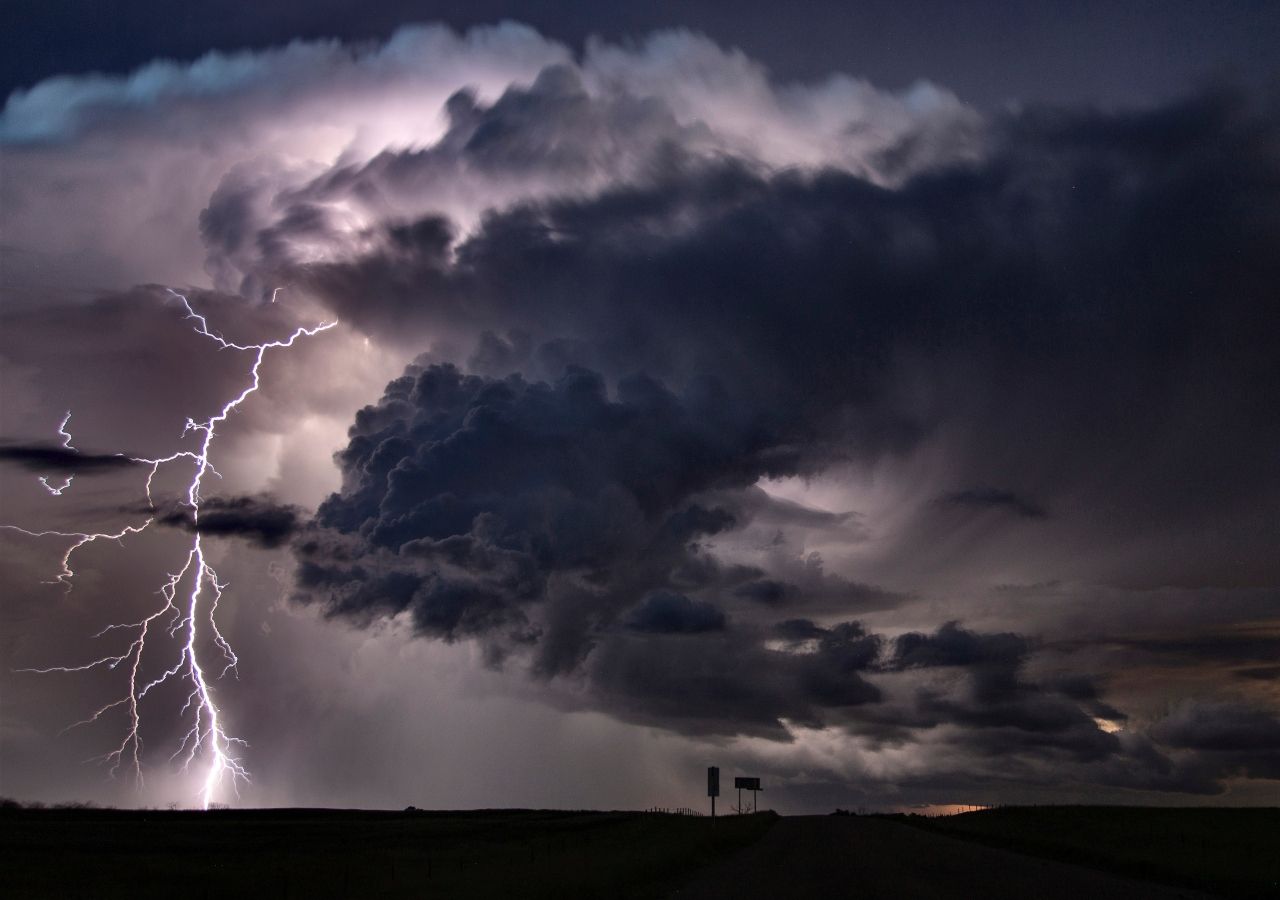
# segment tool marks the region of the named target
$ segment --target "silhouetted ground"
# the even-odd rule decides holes
[[[757,843],[697,874],[692,881],[672,895],[675,900],[757,899],[852,898],[856,900],[1115,900],[1171,900],[1207,897],[1194,891],[1143,882],[1088,868],[1029,856],[950,837],[885,817],[822,817],[783,818]]]
[[[777,818],[770,814],[716,819],[636,813],[501,811],[391,813],[313,810],[216,811],[207,813],[88,810],[19,810],[0,813],[0,897],[75,900],[103,898],[206,900],[252,897],[289,898],[645,898],[666,896],[688,874],[758,839]]]
[[[778,818],[770,814],[716,819],[615,812],[486,811],[401,813],[311,810],[218,811],[209,813],[88,810],[16,810],[0,812],[0,898],[172,898],[206,900],[247,897],[298,898],[641,898],[802,900],[808,898],[959,900],[1175,900],[1215,896],[1280,898],[1280,810],[1049,807],[1000,809],[945,818],[824,816]]]
[[[1106,869],[1128,875],[1204,889],[1232,897],[1280,897],[1280,808],[1180,808],[1068,806],[1064,807],[1014,807],[987,810],[943,818],[923,820],[913,817],[906,820],[954,835],[1013,850]]]

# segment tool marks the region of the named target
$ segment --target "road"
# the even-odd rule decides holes
[[[1133,880],[1077,866],[1027,856],[945,836],[886,819],[866,817],[809,816],[781,818],[760,841],[734,856],[707,869],[673,896],[673,900],[712,900],[716,898],[786,900],[846,898],[853,900],[1047,900],[1192,900],[1203,900],[1208,895]]]

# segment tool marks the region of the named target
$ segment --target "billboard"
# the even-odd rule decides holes
[[[735,777],[734,783],[734,787],[738,789],[757,791],[762,790],[760,783],[761,779],[758,777]]]
[[[710,798],[719,796],[719,767],[709,767],[707,771],[707,794]]]

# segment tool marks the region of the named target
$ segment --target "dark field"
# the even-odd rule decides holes
[[[1211,895],[1186,888],[1137,879],[1079,865],[1017,853],[906,824],[900,816],[813,816],[781,818],[757,843],[722,862],[703,868],[676,896],[677,900],[831,900],[838,897],[854,900],[1210,900]]]
[[[1237,898],[1280,898],[1280,809],[1101,807],[1075,806],[1002,808],[926,820],[907,816],[902,821],[1003,848]]]
[[[519,811],[420,812],[406,813],[310,810],[175,812],[87,810],[23,810],[0,813],[0,896],[8,898],[177,898],[197,900],[249,897],[294,898],[363,897],[566,898],[646,898],[667,896],[688,874],[758,839],[776,821],[773,815],[709,818],[636,813]]]
[[[0,812],[0,898],[217,898],[443,897],[455,898],[770,898],[985,900],[1173,900],[1199,897],[1280,898],[1280,810],[1101,807],[1006,808],[936,819],[901,816],[724,817],[717,819],[624,812],[475,811],[461,812],[374,812],[307,810],[168,812],[89,810],[13,810]]]

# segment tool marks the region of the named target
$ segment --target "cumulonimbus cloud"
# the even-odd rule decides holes
[[[354,49],[327,42],[148,68],[127,79],[58,79],[9,98],[0,125],[20,175],[6,181],[6,229],[77,260],[66,214],[29,200],[55,181],[82,185],[88,207],[132,209],[100,175],[99,158],[124,158],[136,173],[191,172],[170,204],[183,229],[85,215],[85,240],[114,261],[207,275],[222,305],[235,292],[261,317],[275,288],[342,320],[348,338],[410,365],[355,420],[336,461],[344,482],[306,523],[285,515],[255,531],[259,509],[226,508],[227,530],[275,543],[294,533],[298,598],[350,623],[402,620],[422,637],[479,640],[492,661],[525,660],[547,690],[576,677],[574,702],[690,734],[755,735],[787,742],[804,728],[829,728],[873,746],[944,747],[976,772],[1037,783],[1062,759],[1095,784],[1211,791],[1228,771],[1270,772],[1238,735],[1270,735],[1271,720],[1233,711],[1189,712],[1159,728],[1115,733],[1099,724],[1129,722],[1099,673],[1042,673],[1035,611],[1001,629],[965,628],[942,599],[862,576],[853,548],[880,555],[879,573],[988,567],[990,579],[1029,556],[1052,566],[1089,560],[1088,576],[1122,583],[1255,587],[1280,579],[1264,523],[1280,501],[1280,419],[1264,386],[1280,383],[1276,304],[1280,130],[1274,113],[1230,92],[1204,93],[1155,110],[1025,110],[982,116],[935,85],[888,93],[843,75],[810,85],[778,84],[755,62],[694,35],[668,32],[626,48],[593,41],[580,57],[526,29],[508,25],[459,36],[440,28],[408,29],[384,45]],[[855,471],[868,482],[915,461],[924,477],[896,485],[894,529],[847,505],[824,509],[767,494],[761,485]],[[933,603],[931,628],[890,627],[892,612]],[[793,546],[799,532],[850,551],[835,563]]]

